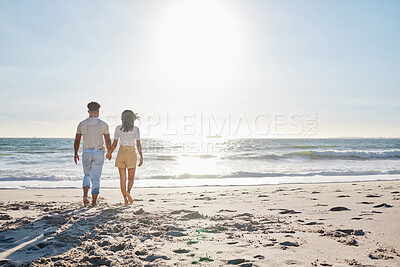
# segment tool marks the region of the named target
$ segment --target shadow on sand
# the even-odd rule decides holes
[[[48,204],[29,203],[34,208],[38,206],[43,210],[43,205],[49,205],[44,209],[50,211],[38,220],[30,221],[25,217],[2,224],[0,230],[0,236],[5,239],[12,238],[12,239],[0,242],[0,266],[18,266],[29,265],[29,263],[43,257],[55,257],[82,245],[84,241],[95,238],[99,233],[102,224],[114,219],[119,212],[123,212],[124,207],[111,207],[106,204],[93,208],[89,207],[85,207],[77,203],[62,207],[58,207],[54,204]],[[99,258],[94,258],[90,264],[95,265],[109,265],[106,260]],[[7,205],[21,205],[22,212],[26,204],[17,204],[4,204],[3,208],[7,208]],[[87,249],[89,253],[91,249],[89,246]]]

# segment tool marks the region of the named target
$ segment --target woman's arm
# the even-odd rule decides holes
[[[114,139],[114,140],[106,156],[107,159],[111,160],[111,156],[113,152],[117,146],[118,142],[118,139]]]
[[[136,144],[140,157],[140,161],[138,165],[139,167],[142,166],[143,162],[143,160],[142,149],[140,140],[136,140]]]

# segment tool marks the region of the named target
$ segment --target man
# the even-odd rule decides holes
[[[84,205],[89,205],[88,194],[91,182],[92,184],[92,206],[96,206],[96,201],[99,193],[100,183],[100,179],[104,162],[104,154],[105,150],[103,144],[103,135],[104,137],[107,150],[108,152],[111,144],[108,124],[98,118],[100,105],[96,102],[91,102],[87,105],[88,109],[89,117],[78,124],[74,146],[75,153],[74,158],[76,165],[79,158],[78,152],[80,145],[81,138],[83,135],[83,146],[82,161],[84,173],[83,184],[83,201]]]

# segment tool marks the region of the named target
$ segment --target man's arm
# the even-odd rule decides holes
[[[110,134],[104,134],[105,144],[105,145],[107,149],[107,151],[110,151],[111,145]]]
[[[79,161],[79,155],[78,155],[82,134],[76,134],[74,145],[74,161],[77,165],[77,161]]]
[[[114,139],[113,143],[108,151],[107,155],[106,156],[107,159],[111,160],[111,156],[116,147],[118,143],[118,140],[116,139]]]
[[[142,166],[143,162],[143,160],[142,149],[140,140],[136,140],[136,144],[140,157],[140,161],[138,165],[139,167]]]

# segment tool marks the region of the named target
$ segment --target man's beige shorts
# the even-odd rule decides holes
[[[135,146],[123,146],[121,145],[118,152],[117,157],[115,161],[115,167],[122,168],[129,168],[127,169],[135,168],[137,163],[137,157],[136,153]]]

